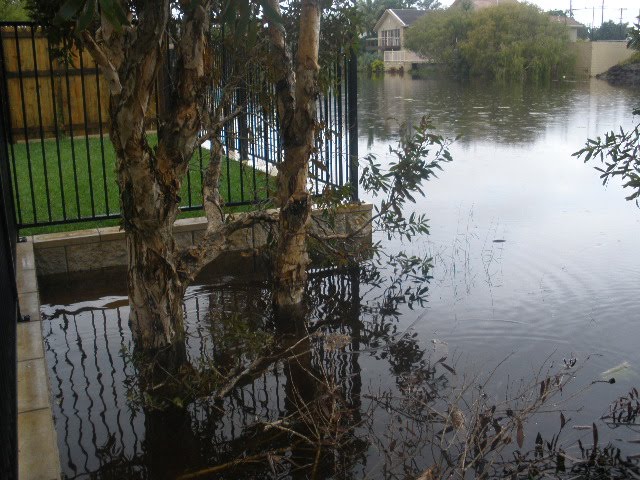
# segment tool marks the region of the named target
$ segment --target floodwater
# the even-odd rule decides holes
[[[579,459],[578,438],[586,446],[593,442],[592,430],[572,428],[597,422],[601,444],[611,441],[627,455],[639,454],[638,432],[626,426],[614,427],[600,420],[612,401],[640,384],[640,249],[640,212],[616,183],[603,187],[596,171],[572,155],[587,139],[617,127],[634,125],[630,109],[640,102],[640,91],[609,87],[604,81],[509,87],[389,76],[378,80],[362,79],[359,88],[360,154],[375,153],[382,164],[388,162],[388,145],[397,141],[399,122],[415,123],[423,114],[430,114],[440,134],[459,138],[452,147],[453,161],[425,188],[427,195],[414,208],[430,217],[430,234],[407,243],[385,241],[388,252],[406,251],[432,257],[429,286],[411,303],[398,302],[398,293],[424,286],[384,270],[379,279],[370,268],[346,272],[315,272],[309,285],[307,322],[314,334],[307,340],[273,330],[267,282],[247,264],[247,276],[226,277],[212,274],[189,289],[186,300],[188,361],[196,368],[235,366],[252,362],[251,351],[271,334],[299,348],[296,360],[276,360],[265,370],[244,380],[222,400],[203,395],[183,408],[159,413],[136,395],[137,370],[132,355],[123,273],[116,271],[91,279],[42,279],[45,339],[62,467],[67,478],[173,478],[246,457],[250,460],[238,468],[205,472],[201,478],[416,478],[437,454],[428,443],[441,428],[419,405],[450,410],[452,392],[479,401],[488,408],[509,399],[525,400],[517,393],[531,383],[536,395],[547,370],[575,378],[559,395],[525,426],[524,450],[533,449],[538,431],[546,440],[557,433],[560,413],[569,420],[561,441]],[[314,433],[323,437],[323,449],[312,448]],[[333,425],[331,436],[317,425]],[[619,365],[624,365],[604,377],[600,374]],[[591,383],[615,377],[616,383]],[[306,440],[284,428],[302,431]],[[246,332],[262,332],[246,341]],[[576,370],[563,368],[576,359]]]

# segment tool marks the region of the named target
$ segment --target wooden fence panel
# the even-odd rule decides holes
[[[66,60],[51,54],[48,41],[39,27],[23,26],[2,26],[1,30],[7,92],[10,99],[11,140],[15,142],[28,139],[56,137],[56,133],[74,136],[99,133],[101,124],[104,132],[108,131],[109,112],[108,114],[109,94],[107,82],[99,72],[96,64],[88,52],[72,49]],[[156,102],[151,103],[148,115],[152,119],[156,117]]]

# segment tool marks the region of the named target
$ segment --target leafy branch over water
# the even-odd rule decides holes
[[[585,163],[598,158],[602,165],[594,168],[601,173],[600,177],[605,185],[614,177],[620,177],[623,182],[623,187],[632,189],[633,193],[625,198],[630,201],[634,200],[639,207],[640,189],[640,122],[632,130],[626,131],[620,127],[619,132],[612,131],[605,134],[604,138],[588,139],[586,145],[580,150],[572,154],[579,158],[583,156]],[[640,108],[636,108],[632,114],[640,116]]]

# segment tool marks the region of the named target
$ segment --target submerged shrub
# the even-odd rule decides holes
[[[383,60],[377,59],[370,64],[370,70],[372,74],[377,75],[383,74],[385,69]]]
[[[564,25],[551,21],[549,16],[536,7],[528,4],[511,3],[475,11],[456,9],[426,15],[415,23],[407,35],[407,47],[444,64],[456,75],[485,77],[502,81],[545,80],[570,73],[573,66],[573,55],[570,51],[568,33]]]

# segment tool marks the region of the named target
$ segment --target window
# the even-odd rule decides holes
[[[384,30],[380,33],[382,33],[382,42],[380,46],[387,47],[400,47],[400,29],[393,29],[391,30]]]

